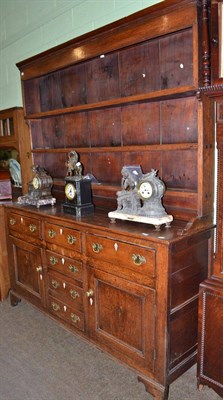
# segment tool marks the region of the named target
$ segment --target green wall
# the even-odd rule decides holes
[[[160,0],[0,0],[0,110],[3,109],[22,105],[21,86],[19,72],[16,66],[16,63],[57,45],[97,28],[159,2]]]

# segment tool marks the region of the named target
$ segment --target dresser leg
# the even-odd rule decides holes
[[[198,390],[201,391],[202,391],[204,385],[203,384],[199,384],[198,386]]]
[[[165,387],[144,377],[140,376],[138,376],[138,381],[143,383],[147,392],[153,396],[154,400],[168,400],[169,392],[169,385],[166,385]]]
[[[15,294],[11,293],[10,294],[10,303],[12,307],[13,305],[13,307],[18,305],[19,302],[21,302],[21,298],[18,298]]]

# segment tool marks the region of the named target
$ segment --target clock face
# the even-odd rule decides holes
[[[148,182],[143,182],[139,184],[138,191],[139,196],[143,199],[148,199],[152,196],[153,192],[153,188],[151,184]]]
[[[67,183],[65,187],[65,194],[68,200],[73,200],[75,198],[76,194],[76,190],[75,186],[71,183]]]
[[[39,189],[40,185],[40,181],[39,181],[38,177],[34,177],[32,182],[34,189]]]

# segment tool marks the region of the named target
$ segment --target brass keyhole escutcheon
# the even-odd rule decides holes
[[[12,226],[16,224],[16,220],[14,218],[10,218],[9,223],[10,221],[10,225],[12,225]]]
[[[86,296],[90,298],[91,297],[92,297],[94,293],[92,289],[90,289],[86,292]]]
[[[42,272],[42,266],[37,266],[36,269],[37,272]]]

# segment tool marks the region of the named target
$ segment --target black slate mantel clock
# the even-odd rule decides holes
[[[79,217],[90,214],[94,212],[94,207],[92,202],[91,179],[87,176],[82,176],[82,164],[78,160],[78,155],[74,150],[69,153],[68,160],[66,164],[68,169],[67,171],[67,175],[65,178],[65,201],[63,204],[63,212],[73,214]]]

